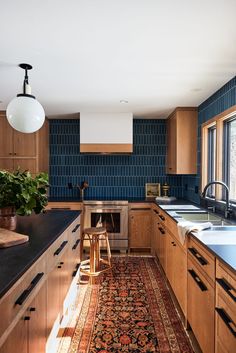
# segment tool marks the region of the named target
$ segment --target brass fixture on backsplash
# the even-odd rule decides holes
[[[166,183],[168,182],[165,182],[162,186],[161,188],[162,190],[163,195],[161,196],[165,197],[168,197],[169,195],[170,186]]]

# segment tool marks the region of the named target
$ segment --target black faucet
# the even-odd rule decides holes
[[[229,189],[227,185],[223,182],[219,181],[214,181],[210,182],[205,186],[203,191],[202,194],[202,198],[204,198],[205,199],[207,195],[206,196],[208,188],[212,185],[219,184],[217,185],[222,185],[225,189],[226,196],[225,213],[225,218],[228,218],[231,212],[231,210],[229,200]]]

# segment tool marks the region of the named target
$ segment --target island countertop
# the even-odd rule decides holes
[[[79,215],[80,211],[53,210],[38,215],[24,216],[17,216],[17,225],[16,232],[30,236],[29,237],[29,241],[23,244],[0,249],[0,299],[11,287],[30,267],[46,250],[65,230]]]

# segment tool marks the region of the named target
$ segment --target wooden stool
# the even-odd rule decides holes
[[[111,268],[111,255],[109,242],[107,233],[105,228],[101,227],[98,228],[94,227],[89,228],[85,228],[83,233],[81,237],[80,246],[80,259],[83,259],[84,240],[88,238],[90,245],[90,258],[87,260],[81,261],[80,271],[85,274],[91,276],[97,276],[101,273]],[[106,248],[108,260],[102,259],[100,253],[100,245],[99,241],[103,238],[106,242]],[[100,262],[108,266],[104,269],[100,271]]]

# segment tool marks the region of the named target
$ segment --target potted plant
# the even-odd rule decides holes
[[[34,211],[37,215],[44,210],[44,208],[47,204],[47,197],[48,177],[47,173],[41,173],[33,177],[29,171],[22,171],[18,170],[14,172],[0,171],[0,227],[1,227],[13,230],[16,226],[16,214],[21,215],[30,215]]]

